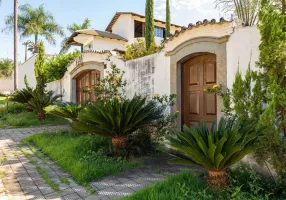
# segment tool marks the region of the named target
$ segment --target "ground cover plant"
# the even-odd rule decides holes
[[[110,140],[99,135],[80,134],[67,131],[63,131],[55,133],[44,133],[32,135],[25,139],[24,142],[37,146],[43,153],[47,155],[70,174],[77,182],[84,185],[96,179],[109,175],[121,172],[140,165],[140,161],[131,160],[127,160],[119,158],[108,157],[105,152],[109,150]]]
[[[257,173],[253,170],[246,166],[242,166],[230,170],[232,185],[231,187],[221,191],[214,191],[209,188],[204,178],[204,174],[194,174],[193,172],[185,171],[179,174],[171,176],[167,179],[154,184],[130,196],[125,197],[120,200],[124,200],[172,200],[176,199],[180,200],[189,200],[193,199],[198,200],[211,200],[215,199],[222,200],[228,199],[235,200],[242,200],[246,199],[251,200],[266,200],[270,199],[279,200],[285,199],[286,195],[282,187],[277,186],[273,180],[265,177]]]

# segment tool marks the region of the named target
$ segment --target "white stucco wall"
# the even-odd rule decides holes
[[[113,25],[112,29],[112,33],[118,34],[119,35],[123,37],[129,41],[133,41],[134,35],[134,20],[133,20],[131,15],[129,14],[122,14],[118,19],[114,25]]]
[[[34,65],[36,60],[37,55],[35,54],[26,61],[26,62],[19,66],[18,71],[18,88],[21,89],[26,88],[24,81],[25,74],[27,75],[27,79],[30,86],[31,87],[35,87],[36,85],[36,81],[34,69]]]
[[[0,93],[4,92],[8,92],[9,90],[9,92],[13,91],[13,87],[14,85],[13,80],[14,82],[13,75],[11,78],[7,79],[0,79]]]
[[[125,50],[125,42],[113,39],[104,38],[98,37],[94,37],[93,44],[93,48],[94,50],[98,50],[102,51],[103,50],[109,50],[111,51],[115,49],[124,50]]]
[[[228,41],[226,46],[227,58],[227,84],[228,88],[231,88],[235,77],[235,73],[237,72],[238,66],[244,76],[247,69],[250,61],[250,66],[252,70],[257,70],[255,63],[258,59],[259,55],[260,33],[256,26],[253,27],[245,27],[235,28],[234,32],[231,35]]]

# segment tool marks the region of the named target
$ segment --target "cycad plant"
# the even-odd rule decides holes
[[[144,127],[151,125],[163,116],[163,112],[164,108],[157,106],[157,103],[154,101],[150,101],[146,102],[146,98],[143,98],[139,96],[134,96],[131,100],[127,99],[120,100],[116,98],[105,102],[95,102],[87,106],[79,115],[79,122],[73,122],[72,126],[75,130],[85,132],[103,135],[112,139],[113,148],[115,155],[119,155],[119,150],[126,148],[128,140],[128,136],[137,130]]]
[[[44,109],[46,107],[55,104],[62,95],[55,95],[53,91],[50,91],[42,93],[34,92],[32,93],[32,97],[28,102],[27,104],[36,112],[39,120],[44,120],[46,117],[46,113]]]
[[[72,121],[78,121],[78,116],[79,112],[83,109],[83,106],[81,104],[77,104],[70,102],[66,103],[65,103],[58,105],[52,105],[45,108],[45,110],[48,114],[52,114],[53,115],[62,117],[68,119]]]
[[[169,139],[171,148],[170,153],[177,158],[168,161],[173,164],[183,164],[191,166],[204,167],[208,172],[208,181],[211,187],[215,189],[220,188],[224,188],[230,184],[226,169],[239,161],[248,154],[255,152],[259,148],[255,144],[255,142],[261,133],[261,130],[256,130],[256,124],[247,124],[242,126],[236,123],[234,119],[228,119],[222,118],[220,121],[218,127],[216,122],[213,123],[210,132],[205,122],[200,127],[196,125],[190,128],[185,125],[182,132],[178,132],[176,137],[172,137]]]

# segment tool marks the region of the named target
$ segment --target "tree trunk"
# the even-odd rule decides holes
[[[17,90],[18,86],[17,82],[18,78],[17,75],[18,77],[18,0],[14,0],[14,90]]]
[[[45,120],[46,116],[45,111],[40,111],[39,113],[38,111],[37,117],[38,115],[38,120],[43,121],[41,120]]]
[[[230,187],[230,180],[228,175],[225,170],[208,170],[208,183],[211,188],[215,190],[223,189],[228,187],[229,185]]]
[[[120,151],[125,149],[127,145],[128,139],[125,137],[119,137],[117,138],[112,138],[112,144],[114,152],[116,156],[120,156]]]

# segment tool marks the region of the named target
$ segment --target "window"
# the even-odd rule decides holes
[[[165,34],[165,29],[157,26],[155,26],[154,33],[156,37],[159,37],[164,38]]]
[[[134,24],[134,31],[135,35],[134,36],[135,38],[144,37],[144,33],[143,32],[144,28],[142,27],[144,27],[144,23],[137,21],[135,21]]]

